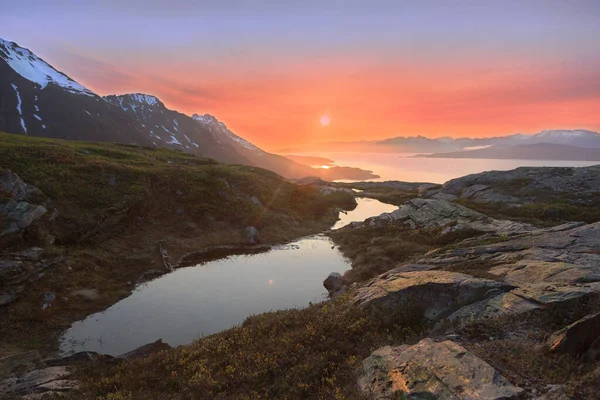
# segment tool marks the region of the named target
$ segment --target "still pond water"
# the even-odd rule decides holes
[[[180,269],[137,287],[131,295],[103,311],[73,324],[61,337],[61,351],[65,354],[81,351],[95,351],[106,354],[118,355],[161,338],[172,346],[190,343],[197,338],[224,330],[239,324],[250,315],[268,311],[307,306],[311,302],[318,302],[326,299],[326,292],[321,283],[331,271],[342,273],[350,268],[349,261],[344,258],[328,237],[321,235],[312,235],[282,246],[274,246],[270,252],[244,256],[233,256],[195,266]],[[341,227],[353,221],[361,221],[371,216],[392,211],[397,208],[372,199],[358,198],[358,208],[346,214],[340,214],[340,219],[333,228]]]

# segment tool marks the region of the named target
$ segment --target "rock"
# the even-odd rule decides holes
[[[123,359],[128,360],[145,358],[154,353],[161,351],[168,350],[172,348],[169,344],[163,342],[162,339],[158,339],[156,342],[150,343],[142,346],[129,352],[116,357],[116,359],[123,360]]]
[[[72,296],[80,297],[87,300],[92,300],[90,301],[96,300],[99,298],[99,294],[97,290],[98,289],[81,289],[71,292]]]
[[[569,400],[571,399],[566,393],[565,387],[562,385],[547,385],[546,388],[546,393],[539,397],[537,397],[533,400]]]
[[[251,197],[251,202],[255,205],[261,207],[262,207],[262,204],[258,197],[254,196]]]
[[[54,367],[49,367],[28,372],[18,377],[7,378],[0,382],[0,395],[22,395],[34,392],[61,391],[68,390],[76,387],[76,382],[70,382],[69,386],[65,382],[65,378],[70,377],[70,372],[65,366],[58,366]],[[54,384],[52,384],[57,381],[61,381]]]
[[[437,343],[429,339],[423,339],[417,345],[393,347],[386,346],[375,351],[362,363],[362,372],[358,382],[361,392],[371,399],[446,399],[450,400],[469,399],[516,399],[522,394],[523,390],[513,385],[488,364],[456,343],[447,341]]]
[[[476,278],[465,274],[446,271],[427,270],[421,271],[390,273],[386,273],[384,278],[376,278],[356,290],[355,301],[362,306],[373,304],[381,305],[387,308],[416,308],[423,311],[424,316],[428,321],[434,322],[446,317],[463,306],[483,300],[488,291],[495,288],[504,291],[512,290],[513,286],[504,283],[486,279]]]
[[[330,297],[332,297],[339,292],[344,290],[346,286],[344,282],[341,274],[334,272],[329,274],[329,276],[323,281],[323,285],[328,291]]]
[[[37,369],[42,368],[46,366],[39,352],[34,350],[24,353],[20,353],[0,358],[0,380],[1,380]]]
[[[446,318],[453,323],[458,323],[461,327],[472,322],[479,321],[504,315],[508,315],[523,314],[541,307],[533,301],[518,296],[511,292],[507,292],[489,296],[486,292],[485,299],[465,306],[456,311]],[[495,292],[500,290],[492,289],[488,292]],[[440,325],[435,327],[438,329],[444,325]]]
[[[55,300],[56,299],[56,295],[54,293],[50,292],[46,292],[44,295],[44,301],[42,306],[42,310],[46,310],[48,307],[52,306],[52,304]]]
[[[513,235],[525,233],[535,230],[533,226],[526,224],[504,220],[498,220],[490,218],[485,215],[465,207],[444,200],[416,198],[408,201],[400,208],[390,213],[384,213],[376,217],[365,219],[364,226],[384,226],[391,223],[402,222],[414,228],[426,228],[459,226],[446,231],[448,233],[453,230],[462,229],[470,229],[483,232],[491,232],[502,235]]]
[[[6,305],[11,303],[17,300],[17,297],[15,293],[8,292],[6,291],[2,291],[4,292],[0,292],[0,306]]]
[[[0,193],[4,193],[0,200],[0,236],[16,233],[28,228],[33,222],[41,218],[47,211],[43,204],[46,199],[45,195],[37,188],[22,181],[17,174],[9,170],[0,170]]]
[[[547,344],[550,350],[554,352],[567,353],[575,355],[580,355],[586,352],[600,337],[600,313],[596,313],[585,317],[554,333],[548,340]]]
[[[114,357],[108,355],[100,354],[96,352],[85,351],[83,352],[79,352],[66,357],[50,359],[43,360],[47,366],[66,366],[75,364],[80,363],[93,363],[104,362],[112,360]]]
[[[545,201],[561,200],[579,204],[593,204],[597,199],[597,195],[600,191],[600,166],[596,165],[588,167],[522,167],[509,171],[490,171],[466,176],[448,181],[442,186],[441,193],[454,195],[484,203],[498,202],[511,203],[523,203],[535,201],[541,198]]]
[[[248,238],[248,242],[251,244],[255,244],[258,241],[259,233],[258,229],[253,226],[250,226],[246,228],[246,233]]]

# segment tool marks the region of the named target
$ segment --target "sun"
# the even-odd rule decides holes
[[[323,115],[322,117],[321,115],[320,121],[321,125],[325,127],[330,125],[331,121],[330,117],[327,115]]]

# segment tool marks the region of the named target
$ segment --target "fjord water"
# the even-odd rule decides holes
[[[75,323],[61,336],[61,352],[95,351],[106,354],[118,355],[161,338],[172,346],[191,343],[196,338],[230,328],[240,323],[250,315],[275,310],[307,306],[311,302],[318,302],[326,299],[326,292],[321,283],[331,271],[342,273],[351,267],[349,263],[342,255],[329,238],[323,235],[312,235],[282,246],[275,246],[269,252],[251,255],[233,256],[192,267],[180,269],[137,287],[131,295],[103,311]],[[375,215],[392,211],[395,207],[372,199],[358,198],[357,209],[341,215],[334,228]]]
[[[521,166],[542,167],[579,167],[600,164],[598,161],[565,161],[543,160],[493,159],[456,159],[434,158],[420,158],[412,157],[416,154],[398,153],[319,152],[308,155],[324,157],[334,160],[336,166],[350,166],[372,171],[381,177],[375,181],[395,180],[411,182],[418,182],[443,183],[449,180],[471,174],[494,170],[510,170]]]

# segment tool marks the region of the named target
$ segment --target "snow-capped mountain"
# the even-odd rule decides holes
[[[233,143],[221,143],[208,128],[198,123],[190,117],[174,110],[169,109],[156,97],[148,94],[134,93],[135,94],[113,95],[103,97],[108,102],[114,105],[136,121],[140,129],[153,146],[177,149],[212,158],[222,162],[232,163],[251,164],[237,148]]]
[[[138,124],[118,108],[107,102],[63,73],[57,70],[30,51],[4,39],[0,39],[0,131],[53,138],[99,141],[110,141],[151,145],[151,140],[145,140],[138,128]]]
[[[314,174],[312,169],[280,156],[268,153],[233,133],[222,123],[208,114],[196,120],[179,112],[167,109],[157,97],[139,93],[101,97],[50,65],[30,51],[13,42],[0,39],[0,131],[53,138],[89,141],[107,141],[177,149],[212,158],[222,162],[244,164],[270,169],[286,177],[301,177]]]
[[[420,136],[410,137],[397,137],[375,142],[372,144],[386,148],[402,152],[442,152],[461,151],[465,150],[499,145],[504,146],[530,145],[543,143],[552,144],[558,144],[581,147],[585,147],[600,148],[600,134],[587,130],[545,130],[533,135],[516,134],[504,136],[485,138],[451,138],[445,137],[432,139]]]
[[[561,144],[581,147],[590,148],[600,148],[600,134],[592,131],[586,130],[579,129],[575,130],[544,130],[528,138],[527,141],[532,144],[537,143],[544,143]]]

